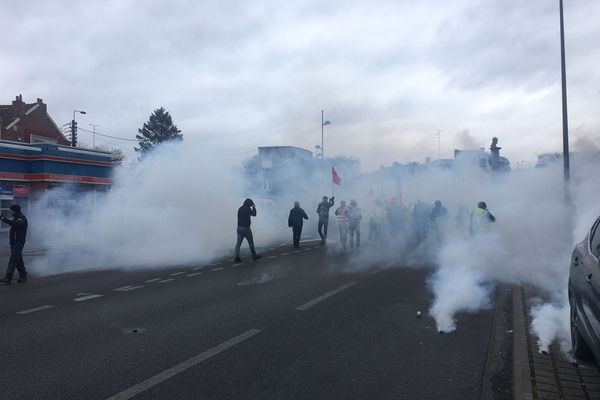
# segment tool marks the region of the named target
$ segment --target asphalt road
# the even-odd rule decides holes
[[[313,241],[296,252],[286,246],[265,251],[263,260],[236,265],[228,259],[211,265],[130,272],[112,271],[58,275],[0,288],[0,399],[409,399],[480,399],[494,310],[461,316],[458,331],[440,335],[426,312],[433,298],[425,282],[431,270],[364,263],[348,272],[348,258],[354,254],[328,254]],[[414,318],[417,310],[425,311],[422,319]]]

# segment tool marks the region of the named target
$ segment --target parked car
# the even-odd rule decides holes
[[[600,238],[600,216],[592,226],[585,239],[574,247],[571,261],[569,281],[569,292],[571,335],[574,354],[578,359],[588,359],[595,358],[600,365]]]

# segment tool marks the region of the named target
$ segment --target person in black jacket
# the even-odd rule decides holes
[[[321,238],[321,246],[326,244],[328,230],[329,214],[330,208],[334,206],[335,202],[335,197],[332,196],[329,200],[327,196],[323,196],[323,201],[318,205],[317,212],[319,216],[318,225],[318,232]]]
[[[235,262],[241,262],[240,253],[240,248],[244,238],[248,241],[253,258],[255,261],[263,257],[256,253],[253,238],[252,232],[250,228],[251,222],[251,217],[257,215],[256,207],[253,201],[248,198],[238,210],[237,237],[237,242],[235,248]]]
[[[288,226],[292,228],[293,232],[293,244],[295,248],[299,248],[300,239],[303,225],[303,220],[308,218],[308,217],[304,210],[300,206],[299,202],[297,200],[294,204],[294,208],[290,210],[290,213],[288,219]]]
[[[0,279],[0,283],[11,284],[15,268],[19,273],[19,278],[17,282],[22,283],[27,281],[27,272],[24,263],[22,253],[26,240],[28,225],[27,218],[21,213],[21,208],[17,203],[9,207],[12,215],[12,220],[4,217],[0,217],[1,221],[11,226],[9,237],[11,252],[5,277],[6,278]]]

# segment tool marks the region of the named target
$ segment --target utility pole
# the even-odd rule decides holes
[[[77,141],[77,123],[75,119],[76,113],[82,114],[86,114],[86,112],[81,110],[74,110],[73,113],[73,118],[71,122],[71,143],[72,147],[76,147]]]
[[[321,158],[324,159],[324,112],[322,109],[322,114],[321,127],[322,133],[321,150]]]
[[[562,111],[563,133],[563,155],[564,177],[564,189],[565,201],[568,206],[571,202],[570,185],[570,168],[569,149],[568,126],[567,98],[566,75],[565,47],[564,32],[563,0],[559,0],[560,14],[560,27],[561,49],[561,67],[562,89]]]
[[[97,124],[88,124],[92,127],[93,141],[93,149],[95,149],[95,138],[96,128],[101,126]]]

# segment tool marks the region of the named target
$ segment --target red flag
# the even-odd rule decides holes
[[[341,179],[338,175],[333,166],[332,167],[332,181],[337,185],[341,185]]]

